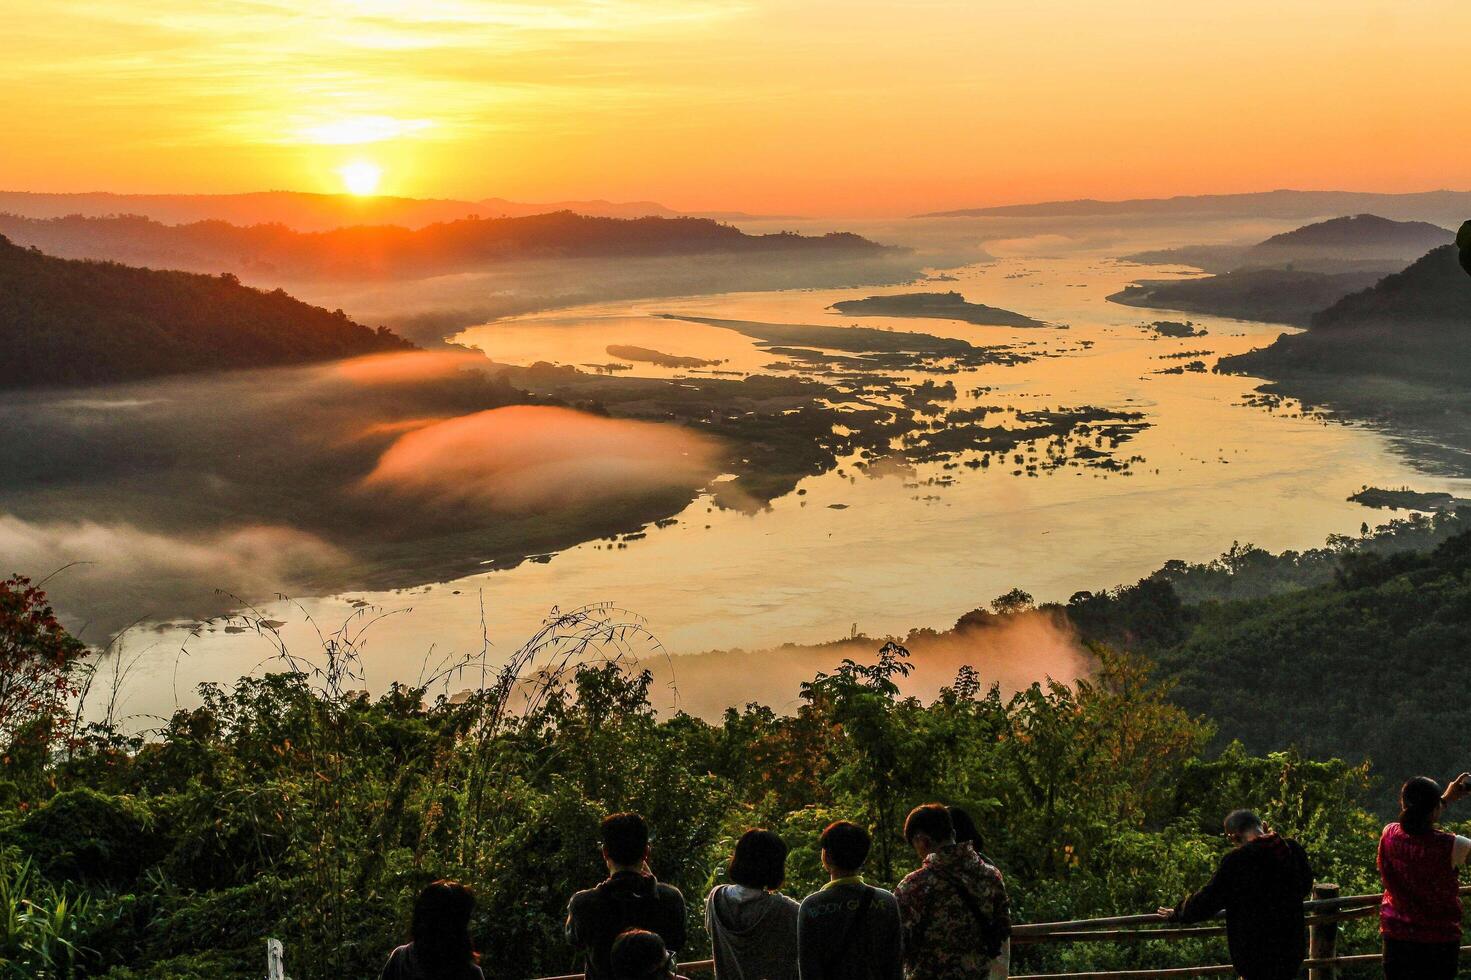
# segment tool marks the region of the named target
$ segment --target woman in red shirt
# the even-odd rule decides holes
[[[1443,793],[1437,781],[1423,776],[1408,780],[1402,788],[1400,820],[1385,827],[1380,838],[1377,861],[1384,889],[1380,915],[1386,980],[1445,980],[1456,977],[1458,967],[1462,911],[1457,870],[1471,854],[1471,840],[1440,829],[1435,825],[1447,805],[1471,793],[1471,773],[1462,773]]]

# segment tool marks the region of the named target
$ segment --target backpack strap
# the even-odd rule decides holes
[[[873,901],[875,889],[865,884],[864,893],[854,914],[849,920],[839,943],[828,955],[823,965],[823,980],[831,980],[835,967],[852,942],[853,937]]]

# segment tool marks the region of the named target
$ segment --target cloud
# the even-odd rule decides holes
[[[1067,622],[1048,613],[1030,611],[1015,615],[991,617],[944,632],[921,630],[899,639],[911,652],[912,674],[899,682],[904,694],[932,700],[942,687],[952,684],[961,666],[975,667],[984,686],[996,682],[1007,695],[1049,677],[1066,682],[1091,674],[1092,660]],[[884,640],[862,637],[816,645],[789,645],[755,651],[733,650],[650,658],[641,663],[655,675],[651,695],[662,712],[676,707],[706,719],[717,719],[728,706],[757,701],[789,714],[799,706],[799,686],[820,671],[830,672],[846,658],[871,663]]]
[[[89,521],[32,523],[10,514],[0,514],[0,575],[23,574],[37,580],[57,573],[44,585],[66,626],[74,631],[84,630],[83,639],[97,644],[136,620],[156,614],[202,618],[220,614],[239,604],[215,591],[231,592],[250,602],[294,589],[295,585],[346,560],[341,552],[311,534],[281,527],[259,525],[176,538],[125,524],[101,524]],[[78,620],[83,610],[90,620]]]
[[[287,142],[302,142],[324,145],[351,145],[381,142],[430,129],[435,125],[433,120],[421,118],[413,119],[404,119],[383,115],[362,115],[303,124],[299,130]]]
[[[436,423],[400,436],[382,456],[374,470],[361,482],[364,489],[411,497],[442,505],[474,505],[503,514],[525,514],[627,498],[676,489],[696,490],[717,473],[718,447],[712,440],[677,426],[605,418],[558,407],[515,406],[489,410]]]

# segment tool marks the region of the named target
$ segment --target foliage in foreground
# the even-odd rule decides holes
[[[95,727],[61,755],[9,776],[19,796],[0,826],[5,863],[37,919],[15,949],[63,949],[74,967],[14,958],[8,976],[256,977],[267,935],[285,940],[290,973],[296,978],[371,976],[403,933],[411,898],[424,883],[444,875],[470,882],[482,896],[476,932],[492,976],[511,978],[569,972],[576,960],[559,935],[567,896],[601,877],[596,824],[606,811],[628,808],[646,813],[655,835],[654,869],[691,897],[692,935],[701,936],[698,900],[717,879],[736,835],[751,825],[772,826],[792,844],[787,892],[803,895],[823,880],[814,842],[822,826],[839,816],[860,819],[876,832],[872,878],[890,885],[914,864],[897,831],[908,806],[936,798],[970,807],[987,834],[987,852],[1006,870],[1018,918],[1032,921],[1148,909],[1201,881],[1220,852],[1219,816],[1246,803],[1307,844],[1322,876],[1354,889],[1371,885],[1375,821],[1357,804],[1367,786],[1366,769],[1284,753],[1252,758],[1235,745],[1214,759],[1203,754],[1212,730],[1170,703],[1144,662],[1100,649],[1095,678],[1002,695],[967,669],[930,705],[900,696],[896,681],[907,671],[906,650],[888,643],[872,663],[846,662],[804,686],[800,711],[786,718],[756,704],[729,711],[718,725],[681,714],[661,719],[648,707],[649,676],[587,654],[625,627],[586,611],[555,618],[541,638],[478,692],[452,700],[397,686],[376,700],[352,690],[351,648],[337,647],[325,670],[301,669],[204,689],[200,707],[178,713],[148,741]],[[1027,966],[1156,964],[1223,955],[1218,948],[1175,946],[1056,948],[1024,954]],[[63,900],[70,903],[58,947],[39,922]]]
[[[1137,585],[1100,594],[1079,593],[1064,611],[1088,638],[1123,644],[1154,661],[1173,685],[1171,701],[1211,719],[1225,737],[1239,740],[1256,753],[1294,745],[1310,757],[1371,760],[1382,781],[1371,801],[1376,812],[1392,817],[1401,780],[1421,772],[1443,779],[1469,767],[1461,741],[1446,734],[1465,730],[1471,716],[1461,692],[1464,654],[1471,645],[1471,537],[1464,512],[1400,522],[1381,533],[1331,542],[1327,550],[1274,556],[1252,548],[1236,548],[1209,566],[1171,566]]]
[[[691,959],[705,954],[698,901],[719,876],[735,837],[750,825],[776,828],[792,846],[787,893],[800,896],[821,884],[816,835],[833,818],[861,819],[876,835],[870,878],[890,885],[914,863],[897,830],[909,805],[935,799],[967,806],[986,832],[986,852],[1002,866],[1021,922],[1147,911],[1203,881],[1222,850],[1219,817],[1245,804],[1306,845],[1320,880],[1334,880],[1348,893],[1378,890],[1372,860],[1385,790],[1368,767],[1324,757],[1362,746],[1374,760],[1429,770],[1444,740],[1395,738],[1418,717],[1459,710],[1447,670],[1468,629],[1471,540],[1453,516],[1402,522],[1396,529],[1295,556],[1239,547],[1208,566],[1172,566],[1132,587],[1079,595],[1053,610],[1097,643],[1093,677],[1004,695],[967,668],[930,704],[900,695],[908,653],[890,642],[868,663],[845,662],[802,686],[800,710],[786,717],[758,704],[729,710],[717,725],[681,713],[660,719],[649,706],[649,679],[621,658],[640,629],[604,606],[557,614],[498,671],[482,661],[456,664],[432,686],[362,694],[354,632],[344,629],[310,662],[280,649],[281,672],[201,689],[200,703],[143,737],[58,716],[56,696],[21,701],[2,718],[9,745],[0,762],[0,977],[256,978],[268,935],[284,940],[292,977],[371,977],[404,932],[412,896],[441,875],[468,881],[482,896],[476,934],[492,977],[521,978],[571,972],[577,960],[559,934],[567,896],[602,877],[595,835],[602,814],[622,808],[645,812],[655,832],[654,870],[691,898]],[[1020,952],[1017,967],[1055,971],[1220,962],[1220,944],[1195,942],[1037,947]],[[14,653],[68,651],[51,679],[56,691],[86,690],[69,646],[43,613],[45,597],[29,592],[0,622]],[[1350,664],[1361,679],[1389,657],[1398,665],[1373,684],[1321,683],[1334,664]],[[1017,590],[969,617],[1030,614],[1031,598]],[[1348,922],[1340,950],[1372,949],[1372,924]],[[1102,640],[1144,651],[1150,659],[1114,653]],[[1402,544],[1440,545],[1428,555],[1401,551]],[[1188,709],[1206,709],[1232,740]]]

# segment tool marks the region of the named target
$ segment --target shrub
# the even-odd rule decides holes
[[[35,861],[40,871],[49,879],[78,881],[98,885],[123,886],[135,881],[161,851],[161,841],[152,829],[148,809],[131,798],[105,795],[87,788],[65,790],[31,813],[10,833],[11,841]]]

